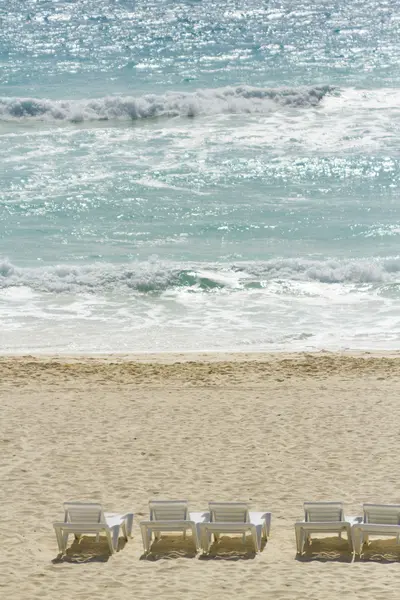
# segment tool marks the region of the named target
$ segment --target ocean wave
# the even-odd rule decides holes
[[[198,115],[236,113],[268,113],[278,106],[299,107],[310,107],[318,105],[327,94],[334,92],[335,88],[327,85],[323,86],[291,88],[259,88],[244,85],[240,86],[200,90],[193,92],[171,92],[160,95],[150,94],[136,97],[130,96],[113,96],[96,99],[78,100],[56,100],[18,97],[12,98],[0,97],[0,121],[9,121],[27,119],[75,122],[123,119],[135,120],[158,117],[194,117]]]
[[[244,289],[265,288],[272,283],[278,283],[284,286],[291,282],[308,281],[324,284],[342,284],[363,285],[396,284],[400,282],[400,257],[377,261],[347,261],[291,259],[281,259],[252,263],[242,263],[234,265],[196,264],[188,268],[181,265],[145,262],[126,265],[117,265],[102,263],[78,266],[62,265],[33,268],[17,267],[5,259],[0,262],[0,289],[19,287],[27,287],[35,291],[51,293],[127,293],[131,292],[144,293],[161,293],[171,289],[188,289],[194,291],[208,291],[218,289]]]

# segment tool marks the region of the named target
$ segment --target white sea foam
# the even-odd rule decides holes
[[[32,268],[23,268],[15,266],[5,259],[0,262],[0,289],[7,289],[20,286],[41,292],[86,293],[102,293],[135,291],[141,293],[154,293],[176,288],[189,288],[200,291],[218,288],[237,289],[262,288],[273,282],[277,282],[283,286],[296,281],[329,284],[393,284],[400,283],[400,256],[381,260],[342,260],[276,259],[268,261],[249,263],[238,263],[233,265],[197,264],[192,265],[149,262],[140,262],[123,265],[100,263],[84,265],[61,265]]]
[[[0,97],[0,120],[6,121],[22,119],[51,120],[78,122],[94,120],[130,119],[134,120],[155,117],[193,117],[199,115],[233,113],[267,113],[279,106],[300,107],[316,106],[328,94],[334,92],[334,88],[328,85],[298,88],[258,88],[245,85],[241,86],[199,90],[192,92],[169,92],[162,95],[150,94],[136,97],[124,96],[111,96],[97,99],[77,100],[56,100],[18,97],[12,98]]]
[[[251,289],[223,287],[213,289],[210,293],[198,292],[192,287],[169,288],[155,298],[152,294],[123,294],[119,288],[114,296],[70,293],[48,294],[39,293],[24,302],[12,302],[0,289],[0,308],[2,316],[2,334],[0,340],[0,352],[91,352],[225,350],[299,350],[325,348],[394,348],[400,341],[400,328],[398,317],[399,298],[391,299],[363,288],[356,290],[345,284],[327,284],[313,281],[293,281],[285,284],[274,279],[267,287]]]
[[[20,268],[5,260],[0,263],[0,311],[2,315],[2,333],[0,341],[0,352],[91,352],[225,350],[297,350],[325,348],[395,348],[400,339],[400,326],[398,318],[400,258],[394,257],[383,260],[325,261],[297,259],[280,259],[261,262],[224,265],[211,263],[181,264],[146,262],[118,265],[106,264],[45,266],[36,268]]]

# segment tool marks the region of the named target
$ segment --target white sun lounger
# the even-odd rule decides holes
[[[212,536],[217,540],[219,535],[224,533],[231,534],[242,534],[243,544],[245,541],[247,532],[251,534],[256,554],[260,551],[262,538],[267,539],[270,533],[271,517],[271,512],[259,512],[249,511],[248,504],[241,502],[209,502],[209,519],[199,525],[200,532],[201,546],[204,553],[208,552],[210,547]]]
[[[119,514],[104,512],[100,503],[78,502],[67,502],[63,504],[65,513],[63,522],[57,522],[53,523],[60,553],[65,554],[68,542],[68,535],[73,534],[78,538],[83,534],[95,534],[98,542],[100,533],[104,533],[107,539],[110,551],[112,553],[117,550],[120,529],[121,527],[126,540],[131,536],[133,520],[133,513]]]
[[[363,522],[358,524],[353,525],[353,541],[356,554],[362,555],[363,543],[368,543],[370,535],[382,537],[389,536],[397,538],[397,543],[400,544],[400,504],[377,504],[365,503],[363,506]]]
[[[313,533],[336,533],[341,537],[342,532],[346,532],[349,546],[351,551],[353,550],[351,528],[356,519],[355,517],[350,517],[346,518],[344,514],[343,504],[340,502],[305,502],[304,505],[305,516],[304,521],[295,522],[295,527],[297,550],[297,554],[303,554],[306,540],[310,540]]]
[[[151,500],[149,503],[150,515],[150,519],[141,521],[140,525],[144,549],[146,553],[150,551],[153,533],[156,540],[159,539],[162,532],[182,532],[185,539],[187,530],[191,531],[196,550],[199,547],[197,525],[208,517],[208,513],[196,512],[189,512],[188,501],[186,500],[165,501],[161,500]]]

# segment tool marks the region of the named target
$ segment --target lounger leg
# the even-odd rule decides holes
[[[255,527],[256,532],[257,550],[259,553],[261,550],[261,543],[262,539],[263,525],[259,525]]]
[[[353,526],[351,529],[351,536],[352,540],[353,552],[357,553],[358,551],[357,530],[356,532],[356,530]]]
[[[149,552],[151,544],[152,532],[151,528],[150,530],[146,525],[141,525],[141,531],[144,550],[145,552]]]
[[[199,548],[199,544],[198,540],[197,529],[196,524],[192,524],[191,527],[193,542],[196,548],[196,550]]]
[[[253,541],[255,553],[257,554],[259,551],[258,536],[256,527],[251,527],[251,533]]]
[[[270,537],[271,521],[271,514],[269,513],[266,518],[265,524],[266,528],[266,536],[267,538]]]
[[[265,540],[267,541],[268,537],[267,524],[265,520],[263,526],[262,534]]]
[[[209,549],[210,537],[208,530],[204,529],[202,532],[202,544],[203,552],[207,553]]]
[[[110,553],[111,554],[115,553],[114,552],[114,550],[113,541],[111,535],[110,530],[107,528],[105,532],[109,547]]]
[[[203,551],[208,554],[211,539],[211,535],[206,528],[205,530],[204,528],[202,536],[202,541]]]
[[[127,540],[128,542],[128,538],[126,522],[124,521],[121,526],[123,535],[126,542]]]
[[[201,553],[202,552],[204,552],[204,535],[203,528],[199,525],[201,524],[197,524],[196,531],[197,529],[197,539],[200,546]]]
[[[132,536],[133,518],[133,514],[128,514],[128,515],[125,521],[126,530],[127,536],[131,537]]]
[[[359,543],[358,541],[359,548],[359,554],[361,557],[361,555],[363,551],[364,539],[364,535],[363,531],[359,531]]]
[[[66,530],[62,535],[62,540],[63,552],[65,553],[67,548],[68,542],[69,533]]]
[[[246,543],[246,533],[243,533],[242,536],[242,542],[244,546]]]
[[[115,551],[119,550],[118,549],[119,537],[120,526],[119,525],[115,525],[112,529],[113,533],[113,546]]]
[[[306,538],[306,534],[304,530],[302,529],[301,528],[300,537],[300,554],[303,554],[304,550],[305,542]]]
[[[206,545],[207,549],[207,552],[209,552],[211,544],[212,544],[212,540],[213,534],[209,532],[207,532],[207,541]],[[214,540],[218,541],[218,536],[216,539],[214,535]]]
[[[55,528],[55,532],[59,551],[62,555],[64,552],[63,544],[63,540],[62,531],[59,529],[61,528]]]
[[[347,539],[350,551],[353,552],[353,540],[351,528],[349,525],[347,528],[346,526]]]
[[[354,551],[357,555],[358,549],[358,540],[357,529],[354,527],[352,527],[351,530],[351,542],[353,546],[353,553]]]
[[[296,525],[295,529],[296,543],[297,553],[300,554],[301,552],[301,545],[300,541],[301,535],[301,531]]]
[[[147,529],[145,526],[141,525],[140,529],[141,529],[142,540],[144,551],[147,552],[148,550],[148,538],[149,538]]]

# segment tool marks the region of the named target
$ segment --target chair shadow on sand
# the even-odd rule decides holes
[[[201,554],[199,557],[200,560],[224,560],[229,561],[248,560],[255,559],[257,555],[254,549],[254,543],[252,537],[248,534],[243,544],[242,537],[220,536],[218,540],[212,543],[207,554]],[[263,550],[266,544],[266,540],[263,539],[261,545],[261,551]]]
[[[141,555],[140,560],[156,561],[162,559],[195,558],[198,552],[192,539],[189,535],[185,540],[182,535],[173,535],[169,534],[163,536],[158,540],[153,541],[149,552]],[[251,536],[246,537],[246,542],[244,545],[241,538],[234,538],[226,536],[221,536],[218,541],[213,543],[210,548],[208,554],[199,554],[199,560],[229,560],[233,561],[242,560],[254,559],[256,556]],[[263,540],[261,550],[267,543]]]
[[[178,534],[174,535],[170,534],[161,536],[159,540],[154,540],[150,548],[150,551],[141,555],[140,560],[156,561],[162,559],[193,558],[196,556],[197,552],[196,546],[191,536],[184,537]]]
[[[349,563],[353,562],[353,554],[350,549],[346,538],[333,537],[315,538],[312,539],[311,543],[306,543],[305,547],[305,551],[303,555],[296,554],[296,560],[300,562],[310,562],[314,561],[321,562],[340,562]]]
[[[396,538],[390,538],[388,539],[377,539],[371,540],[369,544],[363,546],[363,553],[361,557],[357,556],[356,557],[355,561],[361,563],[376,562],[381,564],[400,563],[400,545],[396,543]]]
[[[300,562],[310,562],[314,561],[323,562],[345,562],[350,563],[355,562],[362,563],[375,562],[383,564],[400,563],[400,546],[396,542],[396,538],[371,540],[370,544],[363,547],[363,556],[353,556],[350,550],[346,539],[341,539],[337,537],[330,537],[328,538],[313,538],[312,543],[305,546],[305,552],[302,556],[297,555],[296,560]]]
[[[72,544],[67,549],[64,555],[59,554],[56,558],[52,560],[52,564],[66,563],[83,564],[91,562],[107,562],[111,556],[109,547],[106,537],[100,537],[100,539],[97,543],[95,536],[81,536],[79,539],[75,538]],[[126,540],[122,537],[120,537],[118,543],[118,551],[122,550],[126,544]]]

